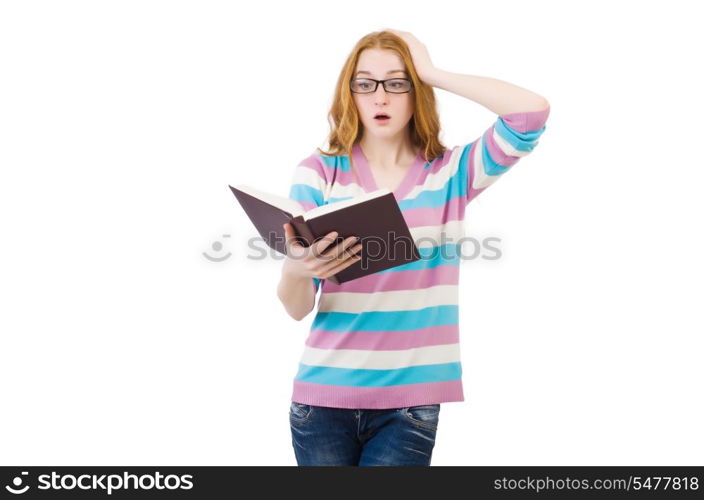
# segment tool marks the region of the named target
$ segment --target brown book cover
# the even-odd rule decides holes
[[[326,279],[338,284],[391,268],[419,260],[421,257],[393,193],[385,188],[353,198],[324,205],[305,211],[297,201],[260,191],[246,185],[230,186],[229,187],[263,239],[269,247],[286,255],[284,223],[291,223],[301,244],[307,247],[334,230],[338,232],[337,240],[326,248],[325,252],[339,244],[348,236],[357,236],[362,244],[361,259]]]

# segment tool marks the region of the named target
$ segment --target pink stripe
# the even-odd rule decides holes
[[[438,172],[448,163],[452,153],[452,149],[446,148],[445,152],[441,158],[437,158],[432,162],[430,167],[424,169],[420,176],[414,181],[414,185],[422,185],[429,174]],[[356,167],[351,161],[350,163],[351,168],[345,172],[338,168],[338,171],[335,183],[345,187],[352,184],[362,187],[363,185],[360,175],[356,171]]]
[[[431,164],[431,166],[423,170],[420,176],[414,181],[414,185],[412,187],[423,184],[428,175],[439,172],[448,162],[453,151],[447,147],[444,154],[441,158],[436,158]],[[338,168],[337,176],[334,183],[343,186],[356,185],[363,189],[363,184],[361,178],[358,174],[354,165],[350,162],[351,168],[345,172]],[[326,169],[332,171],[334,167]],[[330,176],[330,181],[333,179]]]
[[[326,349],[355,349],[372,351],[385,350],[402,350],[437,345],[455,344],[459,342],[459,326],[455,325],[445,325],[402,331],[387,331],[383,332],[371,331],[336,332],[312,328],[305,344],[311,347]]]
[[[349,292],[360,292],[371,293],[383,291],[402,290],[412,290],[440,285],[457,285],[459,280],[459,271],[457,265],[440,265],[433,268],[402,271],[392,271],[380,273],[376,273],[352,280],[338,285],[328,280],[322,282],[323,289],[322,293]]]
[[[484,139],[489,153],[494,162],[505,167],[510,167],[517,163],[520,158],[521,157],[508,155],[503,152],[495,141],[494,136],[493,127],[484,133]],[[476,146],[479,147],[479,141]]]
[[[310,202],[298,201],[299,204],[301,204],[304,210],[307,211],[313,208],[316,208],[317,206],[318,205],[314,202]]]
[[[327,169],[323,163],[323,161],[317,154],[313,153],[308,157],[303,160],[299,163],[299,166],[307,167],[315,171],[322,179],[326,180],[326,173]]]
[[[362,186],[360,179],[355,176],[354,173],[349,172],[343,172],[338,169],[337,175],[335,179],[335,185],[346,186],[355,185],[361,188]]]
[[[350,169],[343,171],[340,165],[337,169],[337,174],[335,178],[335,184],[343,186],[356,185],[360,187],[362,186],[361,178],[356,170],[356,166],[353,166],[350,161]],[[334,167],[327,167],[330,172],[330,183],[332,180],[332,176],[334,171]]]
[[[500,115],[507,126],[520,133],[524,133],[537,130],[544,126],[550,111],[549,107],[544,110],[528,112],[512,113]],[[494,124],[484,133],[484,138],[489,154],[496,163],[502,166],[509,167],[515,164],[522,157],[516,157],[505,154],[494,140]]]
[[[465,207],[464,197],[460,196],[456,196],[447,201],[445,204],[435,207],[425,207],[410,209],[406,209],[402,211],[403,216],[410,228],[422,226],[440,225],[450,221],[459,220],[463,220],[464,216],[464,205]]]
[[[504,114],[500,116],[509,127],[521,133],[538,130],[544,126],[550,113],[550,106],[542,110],[513,113]]]
[[[446,166],[452,152],[451,149],[446,148],[445,153],[442,158],[437,158],[432,162],[430,167],[423,168],[423,169],[420,173],[411,183],[410,189],[404,193],[404,197],[408,196],[408,193],[417,187],[424,185],[427,179],[430,174],[436,174]]]
[[[419,179],[419,183],[424,182],[426,177],[431,174],[436,174],[446,166],[451,158],[452,150],[451,148],[446,148],[444,153],[441,158],[436,158],[431,164],[431,166],[425,169],[426,174]]]
[[[422,405],[464,401],[462,380],[375,387],[366,387],[326,385],[300,381],[294,379],[292,401],[317,406],[352,409],[391,409]]]

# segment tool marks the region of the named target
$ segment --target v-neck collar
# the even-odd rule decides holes
[[[352,159],[358,170],[363,188],[367,193],[380,189],[376,183],[366,157],[358,143],[354,143],[352,150]],[[399,201],[411,190],[417,178],[419,169],[425,162],[420,150],[411,166],[408,169],[402,181],[393,192],[395,198]]]

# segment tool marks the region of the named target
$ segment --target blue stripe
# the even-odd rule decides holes
[[[423,190],[414,198],[398,201],[399,207],[403,210],[440,207],[448,203],[452,198],[457,197],[466,198],[469,183],[468,174],[468,170],[469,156],[472,145],[478,141],[474,141],[463,146],[457,170],[454,175],[450,177],[446,183],[438,189],[432,190]],[[485,148],[484,153],[484,164],[490,163],[496,165],[495,161],[486,159],[489,155]],[[497,170],[502,169],[507,170],[511,167],[502,167],[497,165]],[[442,168],[450,168],[447,165]],[[483,145],[483,136],[481,139]]]
[[[323,195],[322,191],[306,184],[291,184],[288,198],[301,202],[312,202],[319,206],[323,203]]]
[[[460,362],[451,362],[438,364],[420,365],[394,369],[354,369],[307,365],[299,362],[299,369],[295,379],[306,382],[343,386],[368,387],[380,387],[420,383],[453,381],[461,379],[462,369]]]
[[[351,169],[351,165],[350,161],[349,156],[345,155],[331,156],[330,157],[319,154],[318,155],[322,160],[325,166],[333,169],[337,165],[338,171],[346,172]]]
[[[458,324],[458,305],[439,305],[416,310],[388,311],[370,311],[358,313],[352,313],[329,311],[317,313],[311,328],[342,332],[355,331],[395,331],[410,330],[437,326]]]
[[[537,139],[540,137],[546,128],[545,124],[541,129],[521,133],[509,127],[500,116],[494,125],[494,128],[500,137],[501,137],[515,149],[520,151],[531,152],[538,143]],[[488,133],[492,133],[490,130]]]
[[[502,175],[512,167],[508,166],[504,166],[500,165],[494,161],[489,152],[488,147],[485,140],[486,134],[481,139],[483,169],[486,175]]]
[[[402,210],[439,207],[445,205],[452,197],[466,196],[467,184],[466,180],[462,182],[466,177],[465,169],[459,168],[457,172],[442,186],[438,189],[432,190],[423,190],[414,198],[406,199],[398,201],[399,208]],[[461,156],[460,161],[466,161]]]
[[[331,197],[328,201],[329,204],[346,200],[351,199],[356,197],[354,196],[349,196],[345,197]]]
[[[458,242],[428,247],[417,247],[422,259],[377,272],[376,274],[427,269],[434,268],[443,265],[451,265],[456,266],[460,265],[461,261],[462,242]]]
[[[469,174],[469,157],[471,148],[474,142],[464,146],[459,160],[458,171],[455,182],[460,186],[463,192],[462,196],[466,199],[468,195],[469,183],[470,183]]]

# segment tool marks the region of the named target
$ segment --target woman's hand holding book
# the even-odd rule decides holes
[[[334,231],[314,242],[308,248],[297,242],[295,233],[291,224],[287,222],[284,226],[286,238],[286,257],[283,272],[301,277],[324,279],[335,274],[361,259],[359,253],[363,244],[352,245],[358,241],[357,237],[351,236],[332,248],[327,248],[337,239],[338,233]]]

